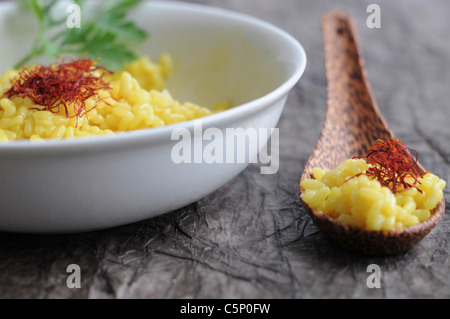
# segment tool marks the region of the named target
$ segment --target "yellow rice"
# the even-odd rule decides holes
[[[432,173],[427,173],[419,179],[420,184],[416,188],[402,189],[395,194],[387,187],[383,186],[377,181],[365,175],[357,175],[366,171],[370,165],[361,159],[350,159],[332,171],[326,172],[319,168],[314,168],[312,172],[314,178],[301,181],[302,199],[317,214],[325,214],[342,222],[371,230],[390,230],[414,225],[426,220],[431,216],[431,212],[443,198],[443,192],[446,182]]]
[[[171,58],[168,54],[162,54],[157,62],[152,61],[147,57],[142,57],[130,63],[122,70],[107,78],[112,89],[99,91],[99,97],[104,101],[97,101],[92,98],[86,101],[86,109],[94,108],[81,118],[67,118],[64,112],[64,108],[57,114],[47,111],[38,110],[31,100],[17,97],[9,99],[2,94],[11,86],[11,79],[18,75],[18,70],[8,70],[4,75],[0,75],[0,142],[6,142],[21,139],[28,139],[32,141],[41,141],[48,138],[55,139],[97,136],[132,130],[162,126],[202,117],[214,113],[211,109],[188,102],[182,103],[174,99],[166,89],[166,79],[172,73],[173,65]],[[218,107],[222,109],[229,107],[222,102]]]

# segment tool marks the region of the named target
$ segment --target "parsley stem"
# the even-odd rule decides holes
[[[35,48],[26,56],[19,61],[14,67],[16,69],[18,69],[25,65],[28,62],[34,58],[42,54],[45,51],[41,48]]]

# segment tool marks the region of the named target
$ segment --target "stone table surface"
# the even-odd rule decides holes
[[[397,137],[420,153],[420,160],[425,168],[448,180],[450,165],[450,42],[448,38],[450,31],[450,2],[446,0],[347,1],[343,0],[199,0],[193,1],[245,13],[265,20],[287,31],[301,42],[309,59],[305,74],[291,92],[278,125],[280,132],[280,169],[275,175],[261,175],[257,166],[253,164],[230,182],[212,194],[184,208],[138,223],[90,233],[63,235],[36,235],[0,233],[0,298],[322,298],[450,298],[450,218],[447,210],[440,224],[413,249],[402,255],[383,257],[365,256],[342,249],[320,232],[307,215],[298,197],[298,183],[303,167],[319,136],[325,113],[326,101],[326,88],[320,20],[323,13],[330,10],[344,10],[354,16],[369,80],[382,114]],[[81,270],[81,289],[69,289],[66,284],[68,264],[78,264]],[[368,16],[367,5],[377,3],[381,10],[381,28],[369,28],[366,23]],[[372,264],[379,265],[381,272],[381,287],[372,289],[367,286],[367,267]],[[444,194],[448,201],[450,195],[446,187]]]

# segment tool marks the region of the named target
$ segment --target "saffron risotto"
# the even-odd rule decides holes
[[[395,194],[387,187],[383,186],[375,179],[363,174],[370,166],[364,159],[349,159],[335,169],[327,172],[319,168],[314,168],[312,172],[313,178],[301,181],[300,187],[304,190],[300,198],[313,210],[314,214],[325,214],[344,223],[371,230],[391,230],[414,225],[426,220],[431,216],[431,212],[443,198],[443,192],[446,182],[435,175],[429,172],[418,179],[417,186],[405,190],[400,188]]]
[[[79,119],[75,116],[67,117],[63,108],[57,113],[47,110],[38,110],[36,105],[28,98],[17,97],[7,98],[3,93],[11,87],[11,81],[20,73],[16,70],[8,70],[4,75],[0,76],[0,142],[7,142],[15,140],[26,139],[33,141],[43,141],[50,138],[56,139],[110,135],[125,131],[162,126],[203,117],[228,108],[228,104],[224,102],[219,103],[211,109],[188,102],[180,102],[174,99],[166,89],[166,81],[173,69],[173,63],[169,54],[162,54],[156,63],[147,57],[142,57],[126,65],[124,69],[105,77],[111,88],[98,91],[98,100],[93,98],[86,100],[86,108],[91,110]]]

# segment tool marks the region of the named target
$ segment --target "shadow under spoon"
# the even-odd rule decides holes
[[[371,92],[366,76],[358,46],[354,24],[350,16],[342,12],[331,12],[324,14],[322,21],[326,77],[327,81],[327,109],[320,137],[304,168],[300,181],[311,178],[311,170],[315,167],[319,167],[325,170],[332,170],[349,158],[356,156],[367,154],[370,147],[377,139],[392,140],[394,136],[380,112]],[[391,255],[403,253],[411,249],[431,231],[442,218],[445,208],[445,198],[432,210],[430,218],[420,224],[390,231],[373,231],[342,223],[324,214],[316,214],[303,202],[304,206],[316,225],[323,231],[345,248],[358,251],[370,255]],[[418,164],[424,174],[423,167]]]

